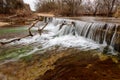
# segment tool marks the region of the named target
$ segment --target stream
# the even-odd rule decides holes
[[[119,31],[120,26],[115,24],[99,23],[90,23],[76,20],[62,19],[57,18],[53,18],[53,20],[48,18],[49,23],[44,30],[44,31],[41,36],[37,33],[34,33],[34,36],[21,39],[20,41],[16,41],[6,45],[0,47],[0,63],[2,64],[6,63],[10,61],[15,61],[21,58],[29,55],[34,54],[39,51],[44,51],[52,47],[61,46],[59,47],[68,48],[75,48],[79,49],[83,51],[94,50],[100,51],[102,52],[107,45],[108,44],[110,45],[108,50],[107,53],[110,54],[115,55],[119,54],[115,51],[113,46],[115,45],[115,37],[119,39],[119,34],[115,33],[117,32],[118,29]],[[17,27],[15,28],[5,28],[1,29],[0,33],[1,33],[0,35],[4,35],[8,37],[12,34],[16,34],[15,37],[17,37],[21,35],[24,35],[24,33],[27,29],[27,27]],[[44,26],[43,22],[40,22],[36,24],[36,27],[32,28],[33,33],[34,32],[37,32],[38,26],[40,29],[43,25]],[[3,38],[4,39],[0,39],[1,42],[3,42],[11,40],[12,38],[11,39]],[[66,21],[67,25],[63,25],[63,26],[60,30],[59,28],[63,22],[64,21]],[[69,24],[73,21],[75,22],[75,25],[73,25]],[[113,34],[113,32],[108,34],[108,30],[111,31],[115,31]],[[116,44],[117,45],[118,45],[117,49],[119,52],[119,44]],[[108,28],[106,28],[107,26],[105,25],[108,25]],[[106,32],[103,31],[107,30],[106,31]],[[112,36],[114,38],[111,38]],[[111,37],[109,37],[110,35]]]
[[[84,67],[84,64],[88,66],[86,66],[86,68],[82,69],[82,68],[78,68],[78,70],[81,69],[81,71],[87,68],[89,69],[91,67],[98,69],[99,73],[101,73],[101,70],[105,68],[112,71],[111,75],[115,75],[114,74],[114,70],[120,70],[119,65],[119,61],[120,41],[120,33],[119,35],[120,29],[120,25],[115,23],[101,22],[89,22],[77,20],[62,18],[47,18],[43,20],[45,21],[39,22],[33,27],[31,31],[34,36],[30,36],[22,39],[18,41],[15,41],[5,45],[0,45],[0,79],[5,80],[27,80],[25,79],[32,80],[36,80],[42,77],[40,76],[42,75],[46,76],[47,73],[50,74],[54,72],[49,73],[48,69],[49,70],[53,70],[54,68],[59,70],[59,61],[62,62],[61,64],[66,66],[69,62],[69,64],[76,62],[78,63]],[[25,26],[21,27],[10,27],[0,28],[0,42],[6,42],[13,39],[24,36],[24,35],[28,34],[28,26]],[[43,31],[41,36],[38,32],[38,28],[42,28],[44,26],[45,22],[48,22],[48,24]],[[88,74],[94,74],[92,70],[92,69],[88,71]],[[100,68],[100,72],[98,66],[101,66],[101,64],[104,68]],[[115,74],[116,78],[120,76]],[[104,65],[101,61],[105,62],[105,66]],[[110,67],[114,65],[115,62],[115,66],[112,68]],[[60,74],[64,74],[66,73],[61,72]],[[106,66],[106,64],[109,68],[104,67]],[[64,60],[68,60],[65,63]],[[96,64],[96,61],[98,61],[98,64]],[[64,70],[66,72],[68,68]],[[84,63],[82,65],[81,62]],[[57,66],[58,64],[58,67],[54,67]],[[75,68],[77,67],[72,67]]]

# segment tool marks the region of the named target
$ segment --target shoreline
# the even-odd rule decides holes
[[[9,26],[10,26],[10,23],[6,22],[0,22],[0,27]]]
[[[34,14],[28,17],[28,16],[23,17],[17,16],[16,16],[12,18],[11,19],[11,20],[7,18],[6,18],[6,16],[5,15],[0,15],[0,27],[2,27],[14,25],[27,25],[31,24],[33,20],[37,18],[37,16],[41,17],[39,16],[46,17],[51,17],[60,18],[67,19],[78,20],[88,22],[101,22],[114,23],[112,24],[116,23],[114,24],[120,24],[120,18],[110,17],[103,17],[95,16],[97,17],[89,16],[83,16],[73,17],[75,16],[71,17],[63,16],[64,17],[57,15],[55,15],[51,13],[32,13]],[[10,14],[9,16],[7,15],[7,17],[8,17],[11,16]]]
[[[19,80],[24,80],[28,79],[29,80],[81,80],[79,79],[86,80],[95,80],[100,79],[98,80],[104,79],[104,78],[109,80],[112,79],[118,79],[120,76],[120,72],[119,74],[120,69],[119,60],[117,63],[115,58],[105,55],[101,55],[101,54],[95,51],[82,51],[77,49],[71,48],[59,51],[58,50],[56,47],[55,49],[51,50],[46,50],[42,55],[41,52],[36,52],[39,54],[36,54],[24,57],[17,61],[16,62],[8,63],[5,64],[0,66],[0,70],[2,75],[7,78],[11,78],[14,80],[18,79]],[[109,75],[107,74],[110,73]],[[1,76],[0,78],[1,80]],[[17,71],[14,71],[15,70]],[[24,72],[25,71],[27,72]],[[63,77],[60,77],[61,76]]]

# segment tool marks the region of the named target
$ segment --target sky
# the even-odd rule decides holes
[[[31,10],[35,11],[35,1],[38,1],[36,0],[23,0],[24,2],[30,5]]]

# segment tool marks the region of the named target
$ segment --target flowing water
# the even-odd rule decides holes
[[[37,33],[32,37],[30,37],[24,38],[19,41],[13,42],[9,44],[8,44],[4,46],[10,47],[14,46],[27,45],[29,46],[32,45],[32,46],[28,51],[20,52],[23,54],[18,54],[17,56],[11,57],[14,55],[5,56],[1,64],[3,64],[7,62],[17,60],[21,58],[22,57],[27,56],[33,54],[34,54],[38,51],[45,50],[49,48],[55,47],[56,46],[60,46],[64,48],[68,48],[70,47],[77,48],[81,50],[98,50],[103,51],[106,46],[110,47],[109,48],[107,52],[108,53],[115,54],[116,50],[118,52],[120,52],[120,25],[118,24],[107,23],[101,22],[87,22],[76,20],[65,19],[55,18],[48,18],[43,22],[49,22],[49,23],[44,30],[45,32],[42,33],[42,35],[40,35]],[[41,23],[41,22],[35,25],[38,26],[32,29],[37,31],[38,27],[42,27],[44,26],[44,23]],[[8,41],[8,39],[1,39],[0,42]],[[64,23],[65,23],[65,25],[61,25],[63,26],[60,25]],[[3,49],[3,51],[1,53],[5,51]],[[36,45],[33,45],[31,44],[35,44]],[[17,51],[15,54],[18,53]]]
[[[86,22],[74,20],[64,19],[66,20],[60,19],[55,19],[52,21],[56,24],[62,23],[62,21],[67,21],[67,23],[69,23],[73,21],[74,23],[75,21],[75,23],[74,27],[70,27],[69,25],[65,25],[60,33],[61,34],[63,35],[68,34],[72,34],[76,36],[81,36],[87,39],[90,39],[94,41],[99,44],[102,44],[108,46],[106,45],[110,46],[115,50],[119,52],[120,52],[120,24],[111,23],[99,22]],[[73,30],[74,32],[74,33],[72,32]]]

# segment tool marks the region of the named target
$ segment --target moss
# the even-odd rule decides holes
[[[20,54],[24,54],[32,50],[32,47],[26,46],[25,47],[19,48],[14,48],[6,50],[2,50],[0,56],[0,60],[2,60],[14,58],[20,55]]]
[[[23,61],[28,62],[32,60],[33,56],[32,53],[31,55],[25,56],[20,59]]]

